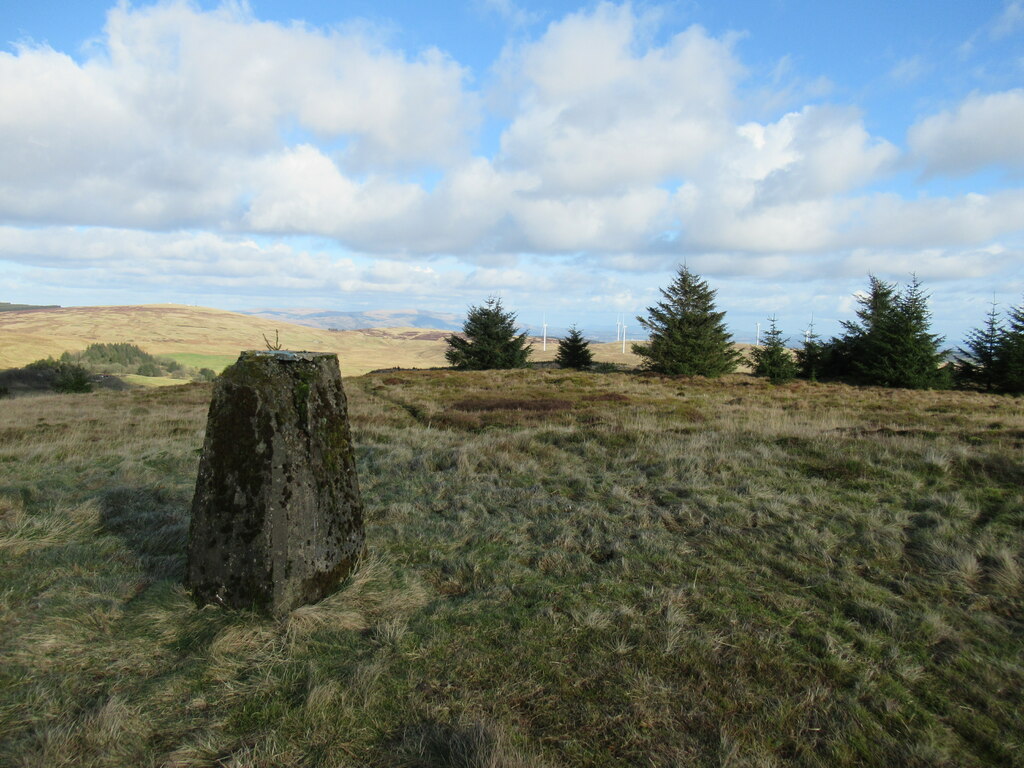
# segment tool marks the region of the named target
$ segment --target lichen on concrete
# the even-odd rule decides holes
[[[326,353],[276,351],[246,352],[218,378],[210,408],[207,431],[193,502],[188,554],[187,583],[197,601],[241,608],[253,608],[279,615],[322,598],[355,568],[364,546],[362,511],[344,393],[336,355]]]

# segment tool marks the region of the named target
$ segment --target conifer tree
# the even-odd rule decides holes
[[[821,338],[814,331],[813,319],[809,325],[805,339],[801,348],[796,351],[797,375],[801,378],[816,381],[823,375],[825,368],[826,345],[822,343]]]
[[[986,391],[990,391],[999,388],[997,368],[997,360],[1005,331],[996,309],[997,304],[993,301],[983,327],[974,329],[967,334],[965,346],[959,349],[960,355],[956,363],[955,374],[958,384],[976,386]]]
[[[754,376],[767,377],[772,384],[779,384],[790,381],[797,376],[798,367],[786,346],[781,331],[777,327],[774,315],[770,320],[769,330],[766,332],[764,345],[752,348],[751,355]]]
[[[1002,331],[993,364],[997,385],[1001,391],[1011,393],[1024,393],[1024,302],[1020,306],[1011,308],[1008,312],[1006,326]]]
[[[872,277],[872,291],[862,300],[861,323],[846,326],[862,330],[861,335],[852,346],[853,355],[852,366],[855,376],[865,383],[882,386],[906,388],[941,388],[948,385],[948,376],[942,367],[943,352],[940,348],[943,338],[930,332],[931,314],[927,305],[927,296],[915,274],[910,285],[902,292],[897,292],[892,284],[885,284]]]
[[[882,386],[912,388],[941,388],[950,384],[949,367],[943,365],[944,353],[940,348],[943,338],[930,332],[931,313],[928,308],[928,298],[916,276],[903,292],[898,292],[895,285],[869,275],[869,290],[858,298],[857,321],[843,322],[844,333],[823,345],[821,372],[827,378],[851,378],[862,383]]]
[[[880,353],[877,347],[879,329],[891,311],[896,298],[896,285],[878,279],[869,273],[867,291],[857,297],[857,320],[843,322],[843,334],[829,339],[813,350],[818,353],[818,367],[814,374],[822,379],[857,379],[865,382],[865,374],[861,369],[862,361],[872,359]]]
[[[470,306],[463,328],[463,336],[452,335],[445,340],[449,346],[444,356],[454,368],[466,370],[508,369],[525,367],[532,350],[527,344],[527,333],[516,334],[516,314],[503,310],[500,298],[490,297],[483,306]]]
[[[582,370],[590,367],[593,362],[593,354],[590,348],[589,342],[585,340],[580,331],[573,325],[569,330],[567,336],[559,341],[556,361],[561,367]]]
[[[863,370],[865,362],[875,360],[883,353],[880,342],[881,328],[892,312],[897,296],[896,285],[881,280],[870,274],[868,291],[858,297],[857,321],[843,321],[844,334],[828,343],[823,360],[824,374],[829,378],[841,378],[850,377],[868,381],[873,375]]]
[[[715,293],[706,282],[683,266],[670,286],[660,291],[664,299],[648,309],[649,317],[637,317],[638,322],[649,332],[649,342],[632,344],[632,351],[644,359],[643,366],[648,370],[677,375],[699,375],[713,377],[732,372],[742,357],[733,347],[731,335],[726,330],[723,320],[725,313],[716,311],[714,301]]]

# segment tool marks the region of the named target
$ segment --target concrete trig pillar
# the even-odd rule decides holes
[[[362,510],[344,392],[337,357],[326,353],[277,351],[245,352],[216,379],[192,507],[186,582],[199,604],[213,603],[234,608],[254,608],[281,617],[296,607],[321,600],[355,569],[364,548]]]

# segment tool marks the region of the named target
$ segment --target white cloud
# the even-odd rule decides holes
[[[636,184],[650,184],[697,171],[709,153],[719,151],[733,101],[733,85],[742,72],[729,43],[714,39],[698,26],[676,34],[663,47],[643,46],[639,38],[642,24],[630,7],[602,3],[593,12],[576,13],[550,26],[544,36],[507,54],[502,66],[507,83],[518,92],[516,117],[502,137],[499,163],[502,168],[528,169],[540,175],[544,192],[592,194]]]
[[[915,251],[879,250],[864,248],[855,249],[845,260],[844,271],[849,275],[879,274],[900,276],[913,274],[925,281],[974,279],[991,277],[1005,270],[1007,266],[1020,259],[1021,253],[1013,253],[1001,245],[990,245],[982,248],[928,248]]]
[[[892,166],[898,155],[898,150],[887,141],[872,138],[864,127],[857,110],[850,108],[826,107],[806,107],[799,113],[791,113],[765,129],[764,147],[771,145],[782,148],[778,166],[760,180],[758,194],[764,200],[794,200],[816,199],[847,192],[875,180]]]
[[[462,88],[466,71],[434,48],[412,61],[358,31],[323,33],[301,25],[286,27],[256,20],[235,5],[202,14],[188,3],[176,2],[136,10],[121,6],[109,13],[107,30],[110,66],[102,71],[115,81],[127,100],[155,126],[165,126],[197,146],[272,148],[278,144],[282,127],[290,121],[324,139],[347,138],[346,161],[358,166],[388,167],[437,163],[465,151],[466,132],[476,123],[475,105]]]
[[[668,225],[666,205],[670,196],[668,192],[655,188],[628,191],[624,194],[599,197],[536,198],[520,200],[515,207],[514,217],[522,236],[525,249],[563,252],[624,250],[647,241]]]
[[[1020,170],[1024,168],[1024,88],[990,94],[972,94],[954,109],[930,116],[914,124],[908,132],[908,143],[915,158],[924,165],[925,173],[963,176],[993,165]]]
[[[318,149],[309,145],[302,145],[261,161],[254,175],[256,193],[250,204],[245,219],[247,226],[261,232],[296,233],[315,232],[355,241],[365,239],[365,233],[377,234],[395,221],[401,221],[410,210],[422,203],[425,192],[417,185],[392,181],[385,177],[371,177],[360,184],[343,175],[335,163]]]
[[[922,249],[957,245],[988,244],[1008,235],[1021,232],[1024,219],[1024,189],[1012,189],[985,195],[973,193],[957,197],[927,198],[907,201],[892,193],[876,195],[860,204],[856,217],[851,217],[851,228],[837,239],[836,245],[840,247],[872,246],[879,247],[901,246]]]
[[[74,272],[75,280],[114,284],[130,281],[135,287],[174,284],[181,292],[214,290],[220,287],[231,293],[255,294],[288,291],[316,292],[322,295],[344,291],[396,292],[417,295],[439,291],[461,280],[461,272],[446,275],[425,265],[414,267],[380,258],[364,264],[352,257],[341,257],[295,248],[285,243],[261,243],[245,237],[225,237],[206,232],[181,232],[159,233],[107,228],[50,227],[27,230],[3,225],[0,229],[0,260],[32,267]]]
[[[176,1],[135,10],[123,4],[110,12],[102,48],[82,64],[48,48],[23,48],[0,56],[0,216],[15,220],[160,227],[216,223],[237,215],[242,201],[253,193],[253,172],[260,178],[267,159],[281,153],[295,133],[338,146],[337,159],[350,173],[399,171],[408,168],[444,166],[465,157],[479,115],[475,97],[464,89],[465,70],[434,49],[413,60],[355,32],[321,32],[304,27],[259,22],[234,5],[204,14],[188,3]]]

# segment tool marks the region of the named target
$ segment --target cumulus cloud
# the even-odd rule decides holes
[[[787,115],[775,124],[766,127],[756,141],[762,152],[775,150],[778,164],[758,184],[758,196],[765,201],[816,199],[850,191],[875,180],[893,165],[899,154],[897,149],[886,140],[872,139],[864,127],[857,110],[850,108],[826,107],[806,107],[801,112]]]
[[[299,25],[289,27],[257,21],[236,5],[205,13],[182,1],[137,9],[122,5],[110,11],[102,48],[81,64],[49,48],[21,47],[0,57],[0,216],[16,220],[152,227],[215,223],[233,215],[263,176],[267,158],[288,146],[289,134],[299,133],[338,147],[335,160],[350,174],[439,166],[465,157],[479,115],[475,97],[464,88],[465,70],[442,53],[430,49],[413,60],[356,32],[322,32]]]
[[[988,94],[973,93],[953,109],[930,116],[914,124],[908,132],[908,141],[912,154],[924,167],[926,173],[956,176],[965,176],[987,167],[998,166],[1024,171],[1024,104],[1024,88],[1007,91]]]
[[[538,174],[545,190],[551,193],[605,193],[611,188],[653,183],[698,171],[707,156],[723,147],[722,137],[733,103],[733,85],[743,71],[733,54],[730,42],[712,38],[696,25],[672,37],[664,46],[642,46],[640,20],[630,7],[603,3],[591,12],[575,13],[552,25],[540,39],[508,52],[502,65],[507,81],[518,93],[515,119],[502,136],[499,163],[503,168],[526,169]]]

